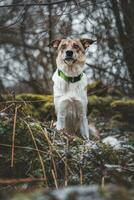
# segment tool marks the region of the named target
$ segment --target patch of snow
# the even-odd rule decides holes
[[[7,116],[7,113],[3,112],[0,112],[0,117],[3,117]]]
[[[77,199],[84,200],[90,200],[94,198],[95,197],[93,197],[95,193],[97,197],[98,195],[99,197],[99,191],[97,186],[94,185],[89,187],[87,185],[87,187],[85,186],[81,187],[83,186],[77,187],[79,186],[70,187],[60,190],[56,190],[52,192],[52,194],[55,198],[56,199],[62,200],[69,199],[75,199],[73,198],[68,198],[70,194],[71,195],[72,193],[72,197],[74,194],[76,199],[77,196]]]
[[[110,169],[115,169],[119,172],[120,172],[122,171],[122,167],[119,165],[117,165],[105,164],[105,168],[106,167]]]
[[[97,149],[98,147],[96,143],[94,141],[88,140],[85,145],[85,146],[93,149]]]
[[[124,146],[123,144],[123,148],[131,149],[134,150],[134,146],[125,144]]]
[[[109,136],[105,138],[102,140],[103,143],[112,147],[112,148],[117,150],[121,148],[121,144],[119,140],[111,136]]]

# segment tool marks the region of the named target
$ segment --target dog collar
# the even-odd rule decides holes
[[[82,76],[83,76],[83,73],[80,74],[80,75],[73,77],[66,76],[61,70],[58,70],[58,75],[67,82],[75,83],[76,82],[80,81]]]

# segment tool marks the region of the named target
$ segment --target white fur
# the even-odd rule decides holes
[[[62,77],[58,76],[58,72],[57,69],[53,76],[54,86],[54,102],[57,115],[57,119],[56,128],[59,130],[65,129],[67,132],[71,134],[76,133],[79,131],[82,136],[87,139],[89,139],[89,134],[87,116],[86,117],[87,107],[87,101],[88,103],[87,97],[87,93],[86,89],[87,83],[87,78],[86,74],[83,73],[81,80],[74,83],[66,82]],[[81,72],[81,68],[79,73],[80,74]]]

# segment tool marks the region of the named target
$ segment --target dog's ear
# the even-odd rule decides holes
[[[53,40],[50,44],[50,47],[51,45],[54,49],[58,49],[60,43],[62,39],[55,39],[57,40]]]
[[[97,41],[95,41],[95,40],[83,38],[84,39],[80,39],[80,41],[82,44],[84,48],[85,49],[86,49],[92,44]]]

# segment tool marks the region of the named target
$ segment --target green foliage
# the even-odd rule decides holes
[[[83,184],[101,184],[102,178],[107,173],[106,180],[107,183],[113,183],[124,184],[130,187],[132,184],[129,178],[132,178],[131,167],[123,168],[124,164],[130,162],[130,159],[132,163],[132,157],[130,149],[116,150],[109,146],[107,146],[100,142],[96,142],[92,145],[84,142],[81,138],[74,136],[70,136],[61,132],[57,132],[46,124],[47,130],[43,128],[41,124],[33,119],[17,118],[15,134],[14,159],[14,165],[15,166],[11,167],[12,153],[11,149],[12,147],[13,126],[14,120],[7,117],[1,120],[0,125],[0,143],[2,155],[0,161],[0,177],[7,178],[12,177],[12,178],[35,177],[44,177],[44,168],[42,167],[42,163],[45,168],[45,172],[47,179],[47,183],[45,181],[45,185],[48,184],[50,188],[51,187],[55,186],[54,177],[53,179],[52,170],[56,170],[57,177],[56,180],[59,186],[64,184],[64,181],[66,178],[69,185],[76,185],[80,184],[80,169],[82,172],[82,178]]]
[[[101,89],[102,89],[103,85],[104,86],[102,82],[102,81],[99,80],[97,81],[92,82],[94,83],[88,84],[87,89],[88,94],[93,93],[91,92],[96,92]],[[100,91],[98,94],[100,95]],[[101,90],[101,92],[102,92],[102,91]],[[104,92],[103,91],[103,93],[104,93]]]
[[[15,145],[14,149],[15,153],[14,158],[14,166],[15,167],[11,168],[11,149],[12,145],[13,125],[14,121],[8,118],[2,118],[4,119],[0,121],[0,143],[2,152],[2,156],[0,162],[0,177],[8,178],[9,176],[12,177],[23,177],[32,176],[34,171],[34,176],[36,176],[36,168],[38,171],[39,167],[41,169],[40,163],[38,158],[37,157],[37,152],[35,147],[34,142],[30,133],[28,126],[25,122],[26,121],[20,118],[18,118],[16,123],[15,138]],[[41,134],[42,130],[41,125],[37,122],[30,122],[28,123],[33,135],[36,142],[40,147],[45,146],[46,141],[42,139],[43,135]],[[47,146],[46,149],[48,148]],[[4,164],[4,169],[3,167]],[[42,174],[41,172],[40,175]]]
[[[107,97],[105,96],[110,95],[116,97],[120,97],[120,99],[123,95],[123,94],[120,89],[111,85],[105,85],[102,81],[98,80],[90,84],[88,84],[87,89],[87,91],[88,95],[92,95],[94,94],[98,96],[100,96]]]
[[[2,105],[1,110],[6,109],[0,117],[0,146],[1,150],[0,169],[0,178],[20,178],[33,177],[38,178],[47,176],[47,181],[43,181],[43,185],[50,187],[55,187],[55,181],[52,173],[52,169],[55,174],[57,183],[59,187],[64,185],[66,180],[69,185],[79,185],[81,180],[83,184],[101,184],[104,177],[106,183],[111,183],[122,184],[129,187],[133,187],[133,179],[134,179],[132,166],[133,160],[133,129],[126,133],[126,129],[121,129],[119,123],[124,125],[124,115],[131,116],[130,111],[133,115],[133,100],[118,99],[117,97],[108,96],[104,97],[93,95],[89,97],[89,111],[102,139],[109,135],[114,135],[121,138],[125,143],[126,147],[116,150],[109,146],[105,145],[100,141],[94,141],[93,145],[84,141],[81,137],[70,135],[64,132],[57,132],[48,121],[54,119],[54,113],[53,98],[52,96],[48,96],[28,94],[24,94],[16,96],[16,102],[8,108],[6,104]],[[14,134],[15,138],[13,147],[13,127],[15,124],[15,130]],[[17,108],[17,119],[15,123],[15,108]],[[131,122],[127,121],[127,126],[130,126]],[[13,158],[13,167],[11,167],[11,162]],[[12,155],[12,147],[14,150],[14,155]],[[127,108],[129,111],[128,115],[126,112]]]
[[[108,115],[112,113],[112,109],[110,105],[114,98],[110,96],[104,97],[99,97],[95,95],[93,95],[89,97],[89,101],[88,108],[89,112],[91,112],[95,110],[93,109],[100,111],[98,112],[102,115]]]
[[[45,191],[40,189],[33,191],[25,192],[20,192],[16,194],[13,195],[12,200],[75,200],[79,199],[84,200],[86,199],[91,200],[93,199],[98,200],[114,200],[112,199],[121,200],[132,200],[133,198],[133,193],[125,188],[121,186],[110,185],[106,185],[104,188],[96,185],[92,186],[93,185],[89,186],[66,188],[60,188],[59,190]]]
[[[22,112],[33,117],[37,119],[42,119],[44,121],[49,120],[55,117],[54,111],[53,96],[49,95],[45,95],[29,94],[20,94],[22,95],[17,95],[16,100],[21,101],[22,101],[21,106],[22,104],[21,108]]]
[[[126,120],[130,122],[133,122],[134,116],[134,100],[132,99],[120,99],[122,100],[117,100],[112,102],[111,105],[112,109],[117,112],[122,114],[122,119]]]

